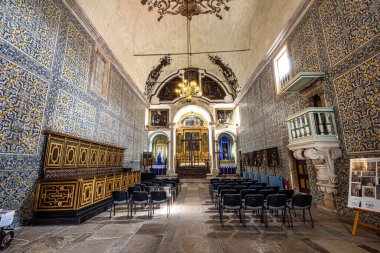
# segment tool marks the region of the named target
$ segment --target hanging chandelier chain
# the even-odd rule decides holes
[[[188,67],[192,66],[191,65],[191,38],[190,27],[191,29],[190,24],[191,20],[189,19],[187,19],[187,45],[188,61]]]

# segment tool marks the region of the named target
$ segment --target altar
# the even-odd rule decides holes
[[[150,167],[150,172],[151,172],[157,175],[166,175],[166,171],[167,171],[166,165],[152,165],[151,169]]]

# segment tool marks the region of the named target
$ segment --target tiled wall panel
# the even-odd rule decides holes
[[[124,166],[133,164],[134,168],[138,168],[140,156],[146,146],[147,133],[144,129],[144,117],[139,117],[135,121],[136,115],[145,115],[145,105],[132,90],[127,82],[118,72],[115,67],[111,66],[109,95],[106,101],[89,90],[92,74],[95,42],[60,0],[0,1],[0,8],[0,203],[0,208],[18,209],[17,223],[23,218],[28,218],[30,214],[31,198],[34,183],[41,171],[44,142],[43,130],[53,130],[92,140],[104,142],[126,148]]]

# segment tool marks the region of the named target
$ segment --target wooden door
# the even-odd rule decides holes
[[[305,193],[309,194],[310,192],[310,186],[308,174],[308,170],[306,160],[295,160],[295,163],[298,180],[299,186],[299,191]]]

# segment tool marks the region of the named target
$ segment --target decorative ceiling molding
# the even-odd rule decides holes
[[[216,55],[215,56],[211,55],[208,55],[209,60],[215,65],[219,67],[223,75],[230,87],[231,88],[232,96],[234,100],[236,99],[237,95],[240,91],[241,87],[239,86],[238,81],[233,71],[229,66],[228,64],[224,63],[220,57]]]
[[[156,7],[160,17],[156,20],[160,21],[166,15],[181,15],[187,17],[190,21],[193,16],[197,15],[206,14],[215,14],[220,20],[224,18],[222,16],[220,13],[222,10],[229,11],[230,7],[226,4],[233,0],[141,0],[141,4],[148,7],[148,11],[153,11]]]
[[[281,46],[283,46],[286,40],[291,33],[302,18],[309,8],[313,4],[315,0],[303,0],[302,4],[297,8],[285,28],[281,31],[279,35],[271,47],[268,51],[265,57],[261,61],[253,72],[250,77],[247,81],[242,90],[237,97],[234,102],[235,108],[246,93],[251,87],[256,79],[263,70],[268,63],[272,60],[275,54]]]
[[[141,91],[123,66],[111,50],[110,48],[87,16],[82,8],[76,0],[63,0],[63,2],[68,9],[69,9],[79,22],[87,31],[94,40],[97,46],[102,49],[102,51],[107,58],[119,72],[122,76],[127,82],[138,97],[147,107],[149,107],[149,103]]]
[[[149,74],[146,83],[145,90],[145,94],[148,100],[149,99],[150,99],[153,94],[152,93],[154,87],[161,73],[163,68],[171,64],[172,60],[173,59],[169,56],[165,56],[161,58],[158,65],[153,67],[153,68]]]

